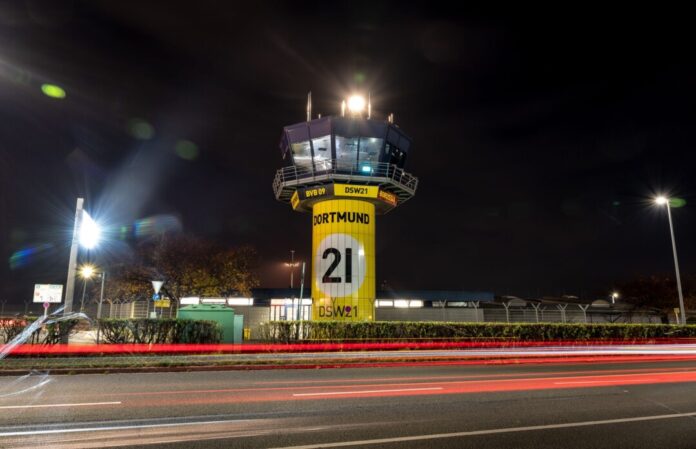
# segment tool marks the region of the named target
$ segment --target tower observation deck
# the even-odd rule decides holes
[[[411,148],[411,139],[391,120],[376,120],[369,117],[371,107],[368,103],[367,118],[359,108],[352,108],[346,116],[344,105],[341,115],[311,119],[311,103],[308,102],[308,121],[284,127],[280,144],[282,158],[291,164],[278,170],[273,181],[273,188],[276,199],[289,204],[296,211],[312,213],[313,244],[312,259],[312,320],[341,320],[356,321],[373,320],[376,289],[375,268],[375,214],[385,214],[413,197],[418,186],[418,179],[404,170]]]

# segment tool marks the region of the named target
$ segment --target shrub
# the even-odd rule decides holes
[[[74,331],[80,320],[76,319],[68,319],[44,325],[43,325],[31,334],[24,343],[33,344],[54,344],[61,343],[69,335]],[[0,320],[0,341],[7,343],[22,332],[36,320],[36,318],[24,318],[20,319],[12,319]]]
[[[108,343],[135,343],[148,344],[171,343],[219,343],[222,338],[222,330],[217,322],[211,321],[176,319],[104,319],[99,321],[103,340]]]
[[[329,321],[273,321],[261,324],[261,336],[265,341],[287,343],[299,340],[298,333],[300,324],[303,341],[326,341],[339,342],[362,341],[431,341],[454,340],[484,341],[491,339],[517,341],[544,341],[567,340],[583,341],[590,340],[628,340],[652,338],[696,337],[696,325],[636,324],[589,324],[567,323],[475,323],[449,322],[351,322]]]

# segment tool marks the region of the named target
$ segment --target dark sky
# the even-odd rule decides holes
[[[259,250],[263,286],[286,286],[289,273],[282,266],[292,248],[305,260],[310,248],[310,218],[274,200],[270,182],[282,163],[278,147],[281,127],[304,120],[305,94],[312,90],[315,113],[337,114],[340,100],[352,91],[371,92],[376,116],[394,112],[397,124],[415,139],[407,170],[421,179],[417,197],[377,222],[378,278],[395,288],[488,290],[503,295],[595,294],[637,274],[670,273],[673,267],[666,214],[649,205],[655,191],[686,199],[686,205],[673,211],[683,272],[696,270],[696,201],[694,112],[696,95],[696,40],[689,15],[677,11],[517,10],[498,16],[490,12],[405,6],[399,3],[351,2],[342,7],[327,1],[315,4],[242,2],[0,1],[0,293],[15,302],[31,294],[34,282],[64,282],[67,265],[67,238],[77,196],[85,195],[90,212],[120,229],[148,216],[154,228],[171,226],[230,245],[252,244]],[[128,244],[116,241],[96,256],[102,264],[112,263],[128,252]],[[62,101],[41,94],[42,83],[60,84],[68,94]]]

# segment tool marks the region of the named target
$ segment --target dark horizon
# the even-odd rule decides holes
[[[592,297],[640,274],[674,274],[666,212],[649,204],[657,192],[686,200],[684,207],[672,209],[682,275],[696,274],[695,195],[693,127],[696,73],[696,58],[690,48],[695,36],[686,19],[648,12],[629,17],[585,13],[559,14],[551,21],[528,12],[515,20],[462,10],[390,5],[306,6],[271,4],[254,7],[203,2],[128,5],[118,2],[0,3],[0,287],[0,294],[16,304],[32,292],[34,283],[66,283],[68,237],[77,196],[85,195],[87,211],[130,235],[173,228],[229,246],[252,244],[259,252],[262,287],[286,287],[290,276],[284,265],[293,249],[297,260],[306,260],[311,248],[310,217],[274,200],[271,185],[275,171],[285,165],[277,146],[283,126],[303,121],[306,93],[312,90],[314,114],[337,115],[341,99],[353,91],[371,94],[376,118],[394,112],[397,124],[414,139],[406,170],[421,179],[415,198],[377,221],[377,278],[395,289],[482,290],[501,295],[534,296],[570,294]],[[93,254],[107,266],[130,250],[122,241]],[[40,91],[45,82],[64,87],[65,99],[49,98]],[[23,259],[18,251],[36,250]]]

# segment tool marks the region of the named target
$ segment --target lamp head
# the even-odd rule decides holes
[[[366,105],[366,101],[364,97],[360,95],[353,95],[347,99],[347,105],[349,112],[353,115],[358,115],[362,113],[365,109]]]
[[[83,265],[80,269],[79,273],[82,278],[85,279],[90,279],[96,272],[95,267],[91,265]]]
[[[660,206],[667,204],[669,200],[667,197],[663,196],[659,196],[654,199],[655,203]]]
[[[87,212],[83,210],[82,215],[82,219],[79,231],[79,242],[84,248],[91,249],[95,248],[99,243],[101,236],[101,228],[92,218]]]

